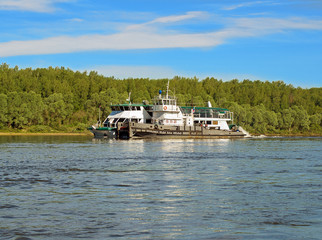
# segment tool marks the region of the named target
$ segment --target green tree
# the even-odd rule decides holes
[[[6,95],[2,93],[0,95],[0,128],[2,128],[7,125],[7,95]]]
[[[280,125],[281,130],[282,129],[288,129],[286,130],[291,131],[291,128],[293,124],[294,120],[294,118],[291,110],[289,109],[284,109],[281,113],[279,120],[280,119],[279,123]]]
[[[319,114],[315,114],[311,116],[310,117],[310,129],[318,130],[321,126],[322,120],[322,114],[321,114],[317,113]]]
[[[294,106],[290,109],[292,110],[292,115],[294,119],[293,125],[291,125],[297,129],[302,130],[309,130],[310,123],[309,116],[306,111],[302,106]]]
[[[55,93],[46,98],[45,101],[46,106],[45,111],[46,121],[49,126],[54,127],[60,127],[68,117],[69,116],[71,116],[73,110],[73,106],[71,104],[65,103],[63,95],[60,93]]]

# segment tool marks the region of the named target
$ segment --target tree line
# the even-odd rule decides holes
[[[124,103],[130,93],[132,103],[140,103],[144,100],[150,104],[159,90],[165,90],[168,79],[129,78],[120,80],[113,77],[105,77],[94,71],[88,72],[73,71],[64,67],[27,69],[12,68],[4,63],[0,65],[0,129],[4,130],[25,129],[39,131],[75,129],[82,130],[88,125],[98,121],[98,107],[100,106],[102,116],[106,117],[111,111],[110,104]],[[265,134],[269,133],[276,134],[280,133],[285,134],[312,133],[321,134],[322,104],[322,88],[315,88],[305,89],[288,85],[281,81],[272,82],[264,81],[236,80],[224,81],[213,78],[208,78],[201,80],[194,78],[173,77],[170,81],[170,88],[177,98],[180,105],[193,106],[205,106],[209,100],[213,106],[227,108],[234,113],[234,122],[242,126],[252,133]]]

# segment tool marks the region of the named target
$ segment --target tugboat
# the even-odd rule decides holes
[[[242,137],[246,135],[241,131],[239,131],[237,126],[232,124],[233,118],[233,113],[224,108],[216,108],[212,107],[210,102],[208,102],[208,107],[182,106],[178,106],[176,98],[169,95],[169,83],[168,81],[166,94],[164,96],[159,89],[159,95],[153,99],[153,105],[149,105],[144,102],[141,104],[132,104],[130,101],[126,104],[111,105],[112,113],[105,119],[102,126],[98,125],[90,127],[89,130],[93,133],[95,138],[116,138],[120,139],[139,138],[156,138],[160,137],[177,138],[215,138]]]

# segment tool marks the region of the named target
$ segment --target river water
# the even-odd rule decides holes
[[[322,138],[288,138],[193,140],[94,140],[90,137],[10,137],[0,136],[0,239],[206,239],[321,239],[322,233]]]

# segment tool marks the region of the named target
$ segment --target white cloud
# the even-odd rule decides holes
[[[170,23],[182,21],[195,18],[201,18],[206,17],[204,16],[208,14],[206,12],[198,11],[190,11],[192,12],[187,12],[187,14],[181,15],[168,16],[164,17],[157,18],[149,23]]]
[[[66,21],[73,22],[82,22],[85,20],[78,18],[72,18],[74,19],[69,19]]]
[[[88,71],[97,71],[98,73],[108,77],[113,76],[118,79],[135,78],[148,78],[152,79],[173,78],[174,76],[178,76],[190,78],[196,77],[199,79],[204,79],[208,77],[213,77],[217,79],[221,79],[224,81],[229,81],[233,79],[237,79],[241,81],[245,79],[253,80],[266,79],[251,74],[243,73],[233,73],[211,72],[206,73],[202,72],[190,71],[174,69],[170,67],[160,66],[132,66],[110,65],[106,65],[104,66],[96,66],[85,70]],[[79,71],[85,71],[84,69]]]
[[[223,8],[223,10],[229,10],[227,11],[233,10],[244,7],[248,7],[254,5],[266,3],[268,3],[268,1],[253,1],[251,2],[246,2],[234,5],[228,6]],[[270,0],[269,2],[271,2]]]
[[[147,32],[125,32],[109,35],[88,35],[77,37],[70,37],[64,36],[49,38],[41,40],[19,41],[15,41],[4,43],[0,43],[0,56],[3,57],[7,56],[28,55],[49,54],[96,50],[118,50],[141,49],[172,48],[210,47],[221,43],[221,41],[216,38],[213,33],[205,34],[167,34],[169,35]]]
[[[19,41],[15,41],[0,43],[0,57],[23,55],[30,55],[49,54],[79,52],[80,51],[111,50],[147,49],[170,48],[203,48],[214,47],[224,43],[231,38],[252,37],[268,34],[277,33],[286,30],[322,30],[322,20],[310,20],[302,18],[279,19],[271,18],[249,18],[229,19],[229,27],[224,27],[220,30],[216,31],[200,33],[182,33],[175,31],[163,31],[158,27],[160,22],[168,23],[172,22],[181,21],[199,16],[201,14],[195,12],[184,15],[159,18],[149,22],[149,28],[140,27],[132,28],[131,27],[114,34],[104,35],[85,35],[76,37],[64,36],[53,37],[39,40]],[[153,22],[158,24],[154,25]]]
[[[322,20],[310,20],[302,18],[276,19],[278,18],[239,18],[239,19],[235,21],[236,27],[261,30],[262,28],[264,32],[265,31],[271,31],[269,30],[275,31],[292,29],[313,30],[322,30]]]
[[[52,6],[56,3],[61,2],[67,2],[71,0],[0,0],[0,10],[15,10],[22,11],[43,12],[51,12],[56,10],[54,6]]]
[[[170,67],[158,66],[127,66],[111,65],[107,65],[105,66],[97,66],[92,68],[93,71],[97,71],[98,73],[103,75],[106,76],[113,76],[116,78],[122,79],[127,78],[150,78],[154,79],[167,78],[171,78],[176,75],[175,71],[171,68]]]
[[[151,21],[139,24],[134,24],[127,26],[125,30],[129,31],[136,30],[136,31],[141,29],[142,30],[147,30],[152,28],[156,25],[154,24],[168,24],[177,22],[181,22],[186,20],[195,19],[200,19],[205,18],[209,15],[208,14],[207,12],[197,11],[192,11],[190,12],[185,13],[187,14],[179,15],[174,15],[170,16],[162,17],[157,18]]]

